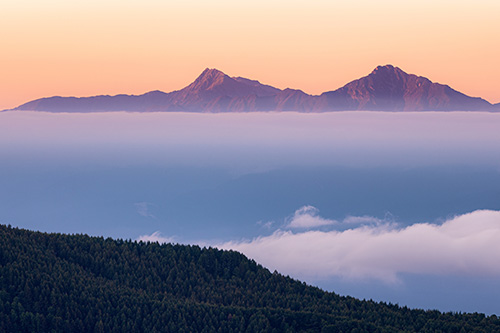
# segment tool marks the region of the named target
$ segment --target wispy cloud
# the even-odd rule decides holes
[[[164,243],[170,243],[174,241],[173,237],[163,237],[159,231],[155,231],[150,235],[142,235],[137,238],[137,241],[150,242],[157,242],[161,244]]]
[[[364,279],[376,279],[391,283],[399,282],[398,274],[408,273],[438,275],[456,274],[465,275],[500,276],[500,266],[497,261],[500,256],[500,211],[480,210],[471,213],[454,217],[441,224],[419,223],[400,229],[390,222],[382,223],[378,219],[367,217],[348,217],[345,222],[356,223],[373,223],[342,231],[329,231],[309,230],[302,232],[294,232],[290,230],[277,230],[272,235],[256,238],[250,241],[232,241],[218,245],[219,248],[237,250],[271,269],[303,279],[337,277]],[[305,227],[315,226],[334,222],[317,216],[318,211],[307,206],[298,210],[288,226]]]
[[[136,202],[138,203],[134,203],[134,205],[138,214],[144,217],[156,218],[156,216],[151,213],[150,207],[155,205],[147,202]]]
[[[260,226],[261,228],[268,229],[268,230],[271,229],[275,222],[273,221],[268,221],[266,222],[262,221],[258,221],[256,224]]]
[[[343,223],[352,225],[356,224],[360,225],[371,224],[381,224],[389,222],[385,218],[384,220],[374,217],[364,215],[366,216],[347,216],[343,221]]]
[[[292,217],[288,219],[286,227],[300,229],[298,228],[307,229],[314,228],[323,226],[332,225],[338,223],[337,221],[323,218],[318,215],[319,210],[312,206],[308,205],[300,208],[301,209],[296,210]]]

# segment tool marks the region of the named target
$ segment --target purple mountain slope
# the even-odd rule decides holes
[[[500,111],[500,104],[493,105],[481,98],[470,97],[455,90],[446,85],[435,83],[426,78],[406,73],[393,65],[378,66],[370,75],[353,81],[336,90],[327,92],[317,96],[309,95],[300,90],[287,89],[281,90],[254,80],[238,77],[231,77],[216,69],[205,69],[195,81],[183,89],[168,93],[154,91],[141,95],[126,95],[83,97],[53,97],[38,99],[19,106],[13,110],[26,110],[60,112],[137,111],[141,112],[156,111],[219,112],[283,111],[320,112],[348,110],[415,111]]]
[[[378,110],[401,111],[474,111],[479,110],[484,111],[492,109],[492,105],[483,99],[470,97],[450,88],[449,86],[431,82],[428,78],[406,73],[397,67],[388,65],[377,67],[372,73],[367,76],[351,82],[341,88],[331,92],[321,94],[322,107],[331,110]]]
[[[38,99],[22,105],[13,110],[29,110],[40,111],[63,112],[92,112],[115,111],[151,111],[160,108],[166,110],[164,107],[171,104],[171,95],[160,91],[152,91],[142,95],[118,95],[112,96],[106,95],[76,98],[77,97],[62,97],[58,96]]]
[[[219,112],[234,111],[256,111],[257,100],[262,101],[279,93],[281,90],[270,86],[261,84],[260,82],[239,77],[233,78],[215,69],[210,69],[206,68],[202,73],[194,82],[181,90],[170,93],[172,99],[172,103],[178,110],[189,111]],[[264,109],[268,108],[265,105]]]

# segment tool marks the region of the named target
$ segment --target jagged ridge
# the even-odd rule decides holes
[[[274,111],[322,112],[346,110],[409,111],[494,111],[500,109],[500,104],[493,105],[483,99],[469,96],[457,91],[446,85],[435,83],[424,77],[408,74],[399,68],[390,65],[376,67],[369,75],[353,81],[336,90],[323,93],[317,96],[307,94],[300,90],[287,89],[283,90],[252,80],[240,77],[231,77],[216,69],[205,69],[195,81],[183,89],[167,93],[155,91],[140,95],[99,96],[78,98],[74,97],[52,97],[35,100],[21,105],[13,110],[27,110],[61,112],[131,111],[237,112]]]

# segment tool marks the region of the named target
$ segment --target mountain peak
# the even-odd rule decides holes
[[[247,79],[240,77],[230,77],[217,69],[213,68],[206,68],[195,81],[188,86],[178,92],[176,97],[181,105],[191,101],[199,101],[200,98],[205,99],[206,105],[211,105],[214,103],[218,103],[221,98],[225,100],[236,98],[246,97],[252,99],[256,97],[269,96],[273,96],[282,90],[262,84],[259,81]]]
[[[377,66],[369,75],[353,81],[335,91],[323,93],[331,110],[363,110],[386,111],[461,111],[472,110],[476,111],[492,109],[492,105],[483,99],[470,97],[453,89],[448,86],[433,82],[424,77],[407,73],[395,66],[389,64],[382,66]]]
[[[371,73],[370,75],[408,75],[408,74],[399,68],[389,64],[385,65],[380,65],[375,68]]]
[[[223,72],[215,68],[205,68],[205,70],[200,74],[199,78],[202,77],[216,77],[226,75]]]
[[[214,89],[214,87],[219,86],[228,80],[232,79],[224,73],[214,68],[206,68],[198,77],[195,81],[188,86],[188,90],[195,92],[205,91]]]

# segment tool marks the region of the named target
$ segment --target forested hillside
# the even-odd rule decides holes
[[[135,242],[77,235],[50,234],[30,231],[0,225],[0,332],[268,332],[398,332],[402,331],[415,332],[487,332],[500,331],[500,320],[495,316],[487,317],[482,314],[441,313],[437,311],[412,310],[394,305],[364,301],[329,293],[276,273],[271,272],[237,252],[180,245]]]

